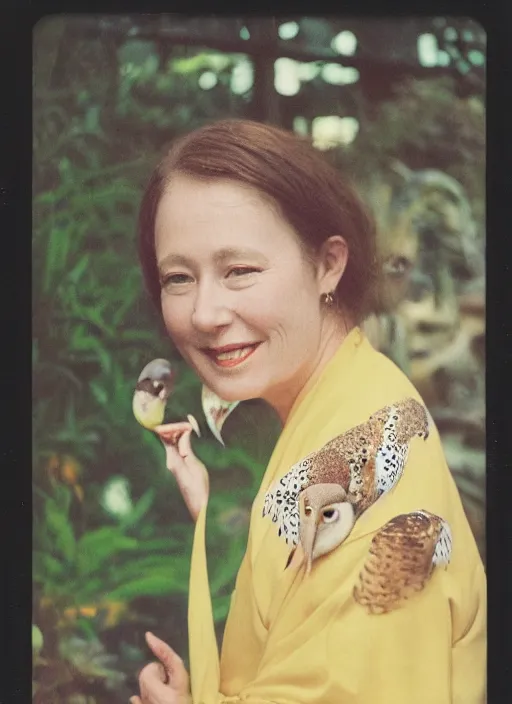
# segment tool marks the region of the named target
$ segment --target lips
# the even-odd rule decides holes
[[[258,342],[246,345],[248,344],[233,344],[215,348],[207,348],[203,350],[208,356],[217,366],[227,368],[237,366],[246,360],[257,348],[261,344]]]

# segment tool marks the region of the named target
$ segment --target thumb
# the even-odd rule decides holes
[[[193,453],[191,446],[191,438],[192,430],[184,432],[179,439],[178,444],[178,451],[181,457],[184,459],[189,455]]]
[[[163,641],[150,632],[146,632],[146,641],[155,656],[160,660],[170,677],[170,683],[174,689],[188,691],[188,674],[185,668],[182,660],[174,650]]]
[[[142,704],[142,700],[137,696],[134,696],[129,699],[130,704]]]

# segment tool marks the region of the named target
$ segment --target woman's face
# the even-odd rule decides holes
[[[227,401],[263,398],[277,408],[293,401],[315,368],[321,336],[320,285],[313,266],[306,261],[295,232],[257,192],[228,180],[207,182],[180,176],[175,177],[159,203],[155,228],[156,257],[160,274],[162,310],[167,329],[182,356],[195,370],[209,388]]]

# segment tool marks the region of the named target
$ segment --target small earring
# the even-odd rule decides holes
[[[331,306],[332,305],[334,300],[332,292],[328,292],[328,293],[323,294],[323,301],[327,306]]]

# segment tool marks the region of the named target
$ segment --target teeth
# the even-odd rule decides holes
[[[220,361],[238,359],[242,357],[248,353],[252,349],[252,345],[247,347],[241,348],[227,352],[224,352],[216,354],[216,358]]]

